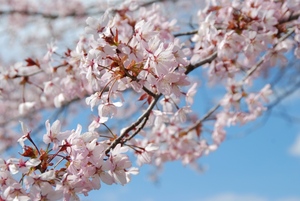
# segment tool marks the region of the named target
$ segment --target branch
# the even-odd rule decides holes
[[[141,125],[129,138],[125,139],[124,143],[125,142],[129,141],[134,137],[143,129],[147,122],[149,118],[149,115],[147,115],[143,120],[142,124]]]
[[[108,154],[111,149],[112,149],[118,144],[122,142],[123,143],[124,143],[129,139],[122,141],[122,140],[130,131],[134,129],[138,126],[146,119],[148,119],[149,116],[152,110],[161,96],[162,96],[162,94],[158,94],[151,103],[146,110],[136,121],[126,128],[125,127],[123,131],[118,138],[114,140],[112,144],[106,149],[105,153]],[[144,127],[142,126],[137,130],[140,130]],[[145,125],[145,124],[146,123],[142,124]],[[135,136],[137,134],[136,132]]]
[[[0,15],[9,15],[18,14],[23,15],[37,17],[35,16],[41,17],[47,19],[49,19],[54,20],[59,18],[74,17],[80,17],[94,15],[100,14],[105,12],[103,11],[92,12],[88,13],[89,12],[84,13],[80,13],[80,14],[75,12],[69,13],[65,15],[49,14],[44,13],[36,11],[21,10],[17,10],[11,9],[13,10],[2,10],[0,11]]]
[[[206,113],[202,118],[197,121],[189,128],[188,127],[187,133],[195,129],[203,123],[201,122],[203,122],[209,118],[221,105],[220,106],[220,102],[217,104]]]
[[[147,2],[143,4],[139,5],[142,7],[150,6],[151,5],[157,2],[166,2],[171,1],[175,2],[179,0],[152,0],[154,1]]]
[[[293,86],[293,87],[288,90],[287,90],[282,94],[278,97],[277,97],[275,101],[268,105],[267,108],[269,110],[273,108],[273,107],[277,105],[285,99],[291,95],[299,89],[300,85],[300,81],[296,82]]]
[[[91,12],[77,13],[75,11],[67,14],[66,15],[50,14],[52,13],[49,14],[37,11],[21,10],[12,9],[10,10],[0,10],[0,15],[9,15],[18,14],[23,15],[36,17],[37,16],[47,19],[54,20],[59,18],[76,17],[80,17],[96,15],[102,14],[106,11],[104,10],[100,10]],[[179,0],[152,0],[154,1],[147,2],[140,5],[139,7],[146,7],[152,5],[153,3],[160,2],[164,2],[171,1],[175,2]],[[88,8],[86,9],[94,9],[95,7],[93,6]],[[116,9],[112,9],[112,11],[117,11]]]
[[[259,67],[265,60],[265,58],[268,53],[268,52],[263,56],[262,56],[260,60],[248,71],[246,75],[242,80],[242,82],[246,81]],[[272,49],[275,49],[278,44],[283,41],[287,38],[294,33],[295,29],[293,28],[290,30],[284,35],[280,38],[279,38],[278,42],[274,45]]]
[[[217,59],[217,52],[214,52],[214,53],[201,61],[195,64],[191,64],[186,67],[186,73],[185,71],[186,76],[188,74],[200,66],[204,65],[204,64],[212,62],[216,57]]]
[[[295,13],[296,14],[289,16],[291,17],[281,19],[280,21],[279,19],[279,24],[282,24],[290,22],[294,20],[297,20],[300,16],[300,12],[299,12]]]
[[[184,36],[197,34],[198,32],[198,30],[192,30],[194,31],[190,31],[181,33],[174,34],[174,37]]]

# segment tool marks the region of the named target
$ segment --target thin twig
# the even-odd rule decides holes
[[[81,17],[86,16],[97,15],[105,12],[103,11],[99,11],[87,13],[74,13],[76,12],[69,13],[65,15],[49,14],[44,13],[35,11],[21,10],[5,10],[7,11],[2,10],[1,12],[0,10],[0,15],[10,15],[17,14],[29,16],[36,17],[41,17],[47,19],[55,20],[55,19],[71,17]]]
[[[201,123],[209,118],[220,106],[220,102],[217,104],[212,108],[200,119],[196,122],[190,127],[188,128],[187,132],[189,132],[194,129],[198,127]],[[249,78],[259,67],[264,61],[265,57],[268,53],[267,53],[251,68],[243,78],[242,80],[243,82]],[[186,74],[193,70],[198,66],[203,65],[203,61],[210,62],[215,58],[217,57],[217,52],[215,52],[215,53],[206,59],[198,63],[193,65],[191,65],[190,69],[189,67]],[[294,29],[291,29],[288,33],[281,37],[278,41],[273,47],[272,49],[276,49],[274,48],[281,42],[290,36],[294,31]],[[282,99],[286,97],[290,93],[292,93],[292,91],[288,91]],[[275,103],[272,105],[277,104],[277,102]],[[299,85],[300,87],[300,83],[299,81]],[[271,105],[267,108],[271,107]],[[294,87],[298,87],[298,84],[297,86]],[[279,101],[278,104],[280,101],[280,100],[277,101]],[[188,70],[191,69],[190,71]]]
[[[265,60],[266,55],[270,52],[268,52],[263,56],[262,56],[260,60],[247,72],[246,76],[243,77],[242,82],[246,81],[259,67]],[[280,38],[279,38],[278,42],[274,45],[272,49],[274,50],[279,43],[283,41],[287,38],[294,33],[295,29],[293,28],[290,30],[284,35]]]
[[[142,124],[141,125],[130,137],[125,140],[126,141],[124,142],[129,141],[134,137],[143,129],[147,122],[149,118],[149,115],[147,115],[143,120]]]
[[[105,153],[108,154],[110,150],[114,148],[117,144],[121,143],[123,139],[130,131],[134,129],[138,126],[144,121],[144,119],[148,118],[152,110],[161,96],[162,96],[162,94],[158,94],[151,103],[146,110],[136,121],[126,128],[124,129],[123,130],[119,137],[113,141],[113,143],[106,149]],[[126,141],[125,139],[123,143],[127,142]],[[142,128],[143,128],[143,126],[139,127]]]
[[[211,116],[220,106],[220,103],[217,104],[206,113],[202,118],[195,122],[192,126],[188,128],[187,132],[189,132],[193,130],[194,129],[195,129]]]
[[[273,108],[273,107],[277,105],[285,99],[291,95],[299,89],[300,85],[300,81],[299,81],[295,83],[293,87],[288,90],[287,90],[273,101],[272,103],[267,106],[268,111],[269,110]]]
[[[175,37],[185,36],[197,34],[198,32],[198,30],[195,30],[186,32],[180,33],[179,33],[172,35]]]
[[[300,16],[300,12],[298,12],[296,13],[291,16],[287,18],[282,18],[284,19],[279,20],[279,24],[282,24],[290,22],[294,20],[297,20]]]
[[[212,62],[216,57],[217,59],[217,52],[215,52],[206,58],[195,64],[191,64],[186,67],[186,71],[185,73],[186,75],[190,73],[190,72],[194,70],[200,66],[204,65],[204,64]]]
[[[275,99],[275,101],[274,101],[266,107],[267,109],[267,113],[264,117],[260,123],[256,124],[256,126],[252,126],[251,128],[246,130],[246,131],[241,133],[235,136],[243,136],[247,135],[255,130],[264,126],[268,120],[271,115],[272,112],[274,117],[276,114],[273,110],[273,108],[290,96],[298,90],[300,86],[300,81],[298,81],[293,87],[286,91]],[[286,113],[286,109],[285,112],[279,113],[279,116],[283,118],[284,117],[288,119],[287,121],[297,121],[298,124],[300,120],[300,119],[296,117],[294,117]],[[227,139],[233,139],[233,137],[229,138]]]
[[[77,13],[75,11],[64,15],[53,14],[49,14],[41,12],[36,11],[22,10],[10,9],[12,10],[0,10],[0,15],[9,15],[18,14],[23,15],[37,17],[35,16],[41,17],[47,19],[53,20],[61,18],[74,17],[80,17],[97,15],[102,14],[106,11],[104,10],[99,10],[91,12]],[[152,0],[154,1],[147,2],[140,5],[139,7],[146,7],[151,5],[157,2],[161,2],[172,1],[176,2],[178,0]],[[91,9],[96,8],[93,6],[89,8],[86,9]],[[116,9],[112,9],[112,11],[117,11]]]

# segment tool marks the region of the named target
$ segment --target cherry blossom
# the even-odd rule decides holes
[[[79,200],[79,195],[87,196],[91,190],[101,190],[102,185],[120,184],[125,185],[131,181],[133,175],[137,175],[144,164],[150,164],[160,169],[166,162],[178,160],[185,165],[195,166],[199,158],[217,150],[226,139],[228,126],[243,125],[256,120],[269,109],[268,105],[272,100],[273,85],[269,84],[268,76],[272,69],[279,67],[284,70],[293,69],[289,64],[290,57],[296,61],[300,58],[299,0],[284,1],[258,0],[233,1],[225,0],[207,1],[205,8],[199,10],[194,16],[195,21],[187,28],[180,29],[182,25],[180,21],[167,14],[168,5],[178,6],[177,1],[149,2],[128,0],[118,5],[101,5],[77,0],[64,7],[61,0],[39,4],[34,1],[3,3],[8,8],[12,23],[7,23],[8,28],[27,27],[34,16],[48,19],[46,26],[38,27],[39,32],[46,32],[45,37],[37,36],[34,40],[28,35],[19,39],[26,43],[45,44],[44,51],[22,58],[22,60],[8,65],[0,63],[0,126],[0,137],[5,149],[17,141],[21,145],[22,151],[11,158],[5,159],[0,158],[0,200]],[[216,96],[215,105],[203,113],[194,111],[195,106],[203,105],[201,90],[208,86],[212,88],[206,91],[211,95],[215,89],[220,91]],[[80,28],[81,36],[76,36],[77,44],[63,46],[61,42],[66,41],[70,31],[75,33]],[[93,118],[77,121],[77,127],[72,129],[77,109],[90,114]],[[68,19],[72,22],[69,28],[63,21]],[[51,117],[48,111],[56,111]],[[38,129],[41,121],[44,129]],[[48,37],[48,31],[55,39]],[[63,20],[60,26],[56,21]]]

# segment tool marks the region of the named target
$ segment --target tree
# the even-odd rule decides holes
[[[33,1],[3,1],[0,12],[6,23],[5,32],[14,33],[14,38],[20,38],[20,44],[26,44],[26,51],[35,49],[22,61],[9,64],[4,58],[1,70],[1,114],[0,118],[1,130],[1,140],[3,151],[8,151],[17,140],[22,147],[22,153],[16,158],[0,159],[1,169],[1,200],[77,200],[79,194],[88,195],[88,191],[100,189],[102,183],[110,185],[114,183],[125,185],[139,170],[131,164],[135,161],[138,167],[148,163],[160,168],[167,161],[181,160],[184,164],[193,164],[202,156],[216,150],[226,137],[226,127],[246,124],[255,120],[278,104],[281,100],[299,87],[299,80],[297,64],[300,54],[300,21],[299,14],[300,4],[298,0],[282,1],[262,0],[232,1],[228,0],[210,1],[194,15],[189,23],[176,22],[191,9],[195,2],[177,1],[172,0],[134,1],[112,4],[88,2],[74,1],[68,6],[63,5],[63,1],[50,1],[43,4]],[[222,95],[218,102],[204,113],[199,115],[191,110],[192,105],[202,100],[194,100],[195,94],[208,84],[221,91]],[[71,113],[70,108],[77,108],[90,111],[94,117],[85,128],[84,121],[72,130],[61,130],[62,125],[69,123],[71,117],[61,118],[63,113]],[[284,84],[289,87],[284,93],[270,100],[272,89],[279,81],[271,82],[275,71],[289,77],[290,82]],[[85,32],[77,41],[75,46],[68,38],[69,34],[85,27]],[[48,51],[42,56],[43,48],[29,48],[48,42]],[[59,41],[65,42],[71,47],[63,49],[61,42],[49,41],[50,36]],[[22,137],[16,128],[20,123],[22,128]],[[48,120],[50,111],[54,111],[52,121]],[[174,13],[171,9],[182,9],[181,13]],[[201,79],[201,83],[195,80],[195,76]],[[12,59],[21,59],[14,55]],[[42,127],[46,128],[44,133]]]

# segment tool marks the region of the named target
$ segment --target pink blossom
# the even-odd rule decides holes
[[[98,113],[100,118],[100,123],[105,123],[109,118],[113,118],[114,114],[115,116],[117,112],[117,107],[121,107],[122,105],[122,103],[120,102],[117,102],[113,103],[108,103],[99,105],[98,109]]]
[[[48,50],[46,54],[43,59],[47,62],[50,61],[50,60],[52,56],[58,48],[52,41],[51,43],[47,44],[47,48]]]
[[[60,107],[63,105],[66,100],[64,95],[65,94],[61,93],[54,98],[54,103],[55,107],[59,108]]]
[[[141,151],[137,153],[137,164],[140,166],[144,164],[148,164],[152,162],[152,158],[155,153],[159,148],[158,146],[153,144],[154,143],[150,143],[145,146],[147,147],[144,147]],[[144,144],[140,145],[143,146],[143,145]],[[143,142],[145,142],[144,140]]]
[[[151,21],[145,22],[144,20],[140,20],[135,26],[135,34],[138,40],[142,42],[145,46],[147,44],[146,41],[148,41],[155,32],[154,29],[153,25]]]
[[[220,43],[218,47],[218,56],[221,58],[231,59],[235,59],[238,53],[242,47],[243,41],[244,43],[244,38],[233,32],[228,32],[230,33],[226,33],[224,38]]]
[[[277,18],[275,16],[274,18],[275,10],[268,10],[264,12],[263,21],[265,23],[263,23],[265,30],[269,30],[273,32],[277,32],[276,28],[274,27],[278,22]]]
[[[94,19],[96,18],[88,17],[86,20],[87,25],[88,23],[88,28],[87,26],[85,32],[89,34],[93,34],[93,35],[96,39],[98,35],[99,34],[104,31],[109,21],[109,10],[107,10],[102,16],[99,20]]]
[[[285,52],[286,54],[287,49],[285,48],[278,49],[280,48],[277,49],[271,52],[266,57],[267,62],[266,63],[270,66],[274,66],[278,64],[282,65],[282,66],[287,64],[288,61],[284,54]]]
[[[25,103],[21,103],[19,106],[19,114],[24,115],[33,110],[34,107],[36,103],[34,102],[23,102]]]
[[[250,32],[246,32],[242,33],[244,34],[247,41],[247,45],[244,47],[245,53],[245,55],[251,60],[259,55],[260,52],[266,50],[266,44],[265,44],[267,40],[266,41],[266,36],[260,35],[256,33],[258,32],[252,31],[248,31]]]
[[[176,112],[173,117],[173,120],[171,120],[175,123],[185,123],[187,120],[187,114],[192,112],[192,111],[189,106],[184,106],[186,107],[181,108],[177,111]]]
[[[196,92],[197,83],[194,83],[189,89],[186,95],[186,102],[190,105],[192,105],[194,101],[194,97],[197,91]]]
[[[30,199],[30,198],[20,184],[16,183],[14,183],[14,184],[6,188],[4,192],[3,193],[3,197],[7,200],[14,200],[25,201],[29,201]]]
[[[214,130],[212,136],[213,139],[215,144],[218,146],[219,145],[224,141],[226,136],[226,132],[225,129],[224,129],[227,124],[228,118],[229,120],[229,115],[225,113],[221,113],[217,114],[217,120],[214,126]]]
[[[46,128],[47,132],[43,137],[43,141],[46,145],[47,144],[53,143],[53,149],[56,150],[58,149],[59,145],[61,145],[62,141],[67,138],[70,134],[69,132],[62,132],[60,131],[61,127],[61,124],[59,120],[57,120],[53,123],[51,127],[50,128],[50,123],[48,119],[45,123]]]
[[[168,73],[160,78],[156,83],[158,91],[164,94],[165,95],[169,95],[173,94],[178,97],[180,97],[181,93],[179,86],[185,86],[189,85],[189,81],[187,80],[185,75],[177,73]]]
[[[21,126],[23,134],[23,135],[22,137],[18,139],[18,143],[24,148],[24,141],[27,140],[30,135],[30,131],[28,131],[28,129],[26,125],[22,122],[20,121]]]
[[[93,107],[97,104],[99,104],[101,101],[101,99],[99,95],[100,95],[99,92],[95,92],[97,93],[93,94],[90,96],[86,98],[86,104],[91,106],[91,110],[93,111]]]
[[[174,105],[177,103],[174,103],[172,98],[167,96],[164,97],[164,98],[160,100],[160,103],[163,107],[163,111],[166,112],[172,112],[174,108]]]

